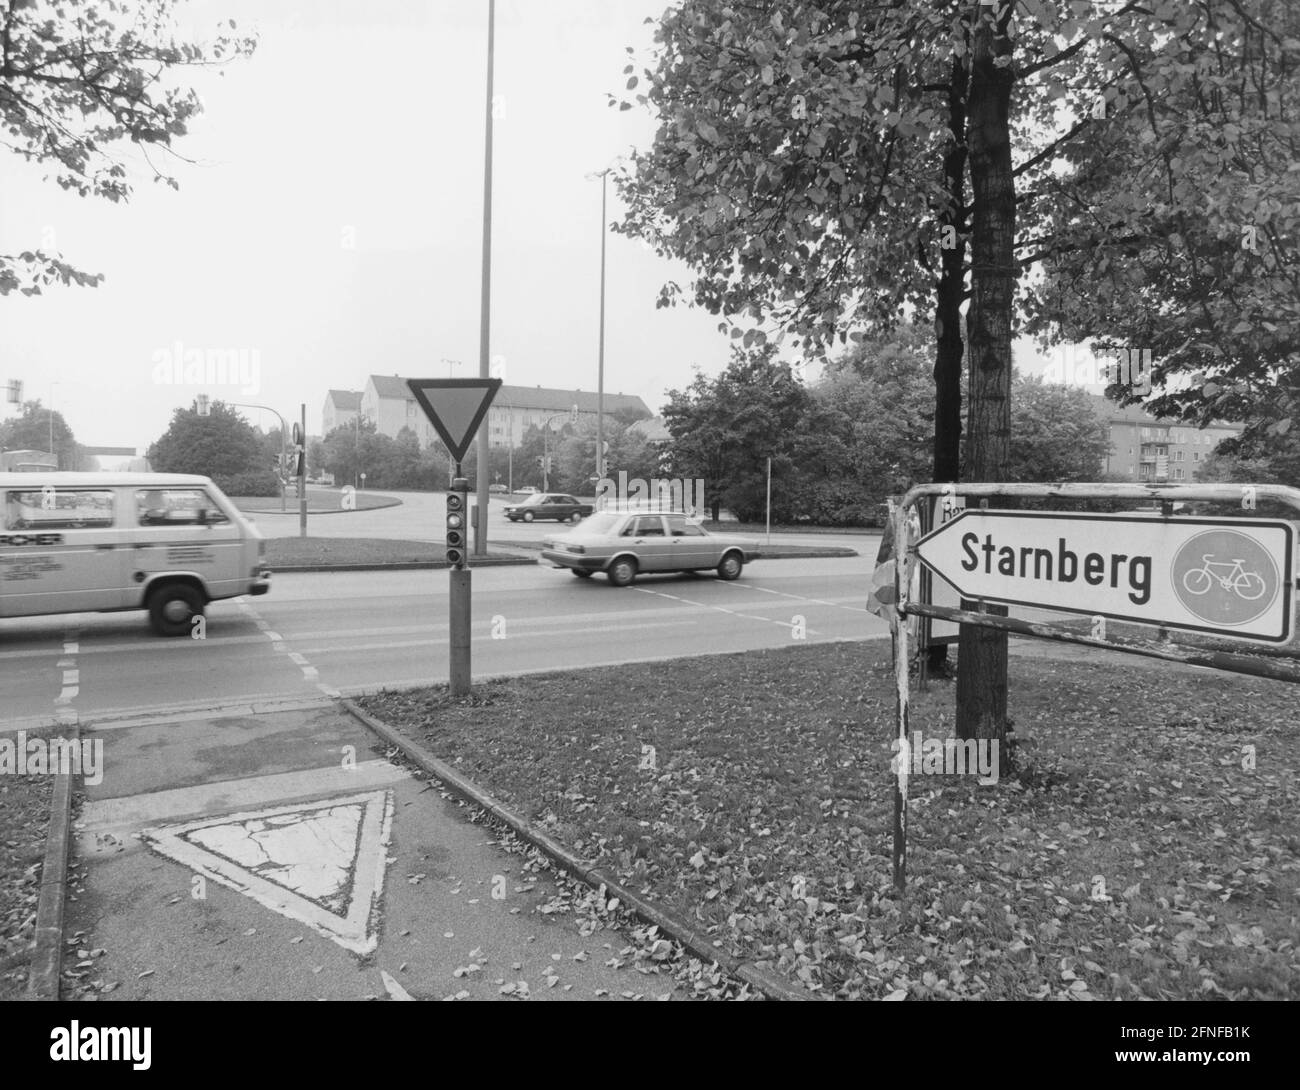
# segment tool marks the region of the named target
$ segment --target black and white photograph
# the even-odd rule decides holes
[[[974,1041],[1020,1033],[1045,1059],[1086,1073],[1256,1070],[1285,1045],[1281,1005],[1300,995],[1300,4],[1264,0],[0,0],[0,998],[17,1019],[14,1070],[175,1074],[209,1054],[213,1075],[242,1070],[236,1027],[257,1016],[328,1040],[383,1031],[448,1052],[576,1025],[537,1003],[960,1003]],[[975,1060],[930,1042],[898,1008],[875,1008],[877,1048],[911,1035],[930,1071],[970,1071]],[[664,1012],[617,1022],[629,1034],[725,1027]],[[272,1059],[268,1073],[343,1074],[316,1052]],[[460,1003],[448,1024],[389,1003]]]

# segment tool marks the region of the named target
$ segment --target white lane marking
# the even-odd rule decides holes
[[[61,671],[61,684],[60,691],[53,701],[56,716],[63,724],[75,719],[75,713],[70,713],[69,707],[79,694],[79,670],[76,665],[76,651],[78,647],[79,628],[71,628],[66,631],[63,641],[63,658],[59,659],[55,667]]]
[[[319,646],[306,648],[304,654],[315,656],[334,654],[349,654],[353,652],[383,650],[410,647],[446,645],[450,637],[444,636],[412,640],[392,641],[364,644],[351,643],[336,647]],[[674,628],[697,624],[697,620],[683,619],[675,621],[638,624],[611,625],[584,627],[581,634],[596,634],[616,631],[631,630],[640,631],[655,628]],[[516,640],[531,638],[542,638],[549,639],[559,635],[572,635],[569,629],[557,628],[520,632],[511,627],[509,639]]]
[[[696,601],[675,595],[653,590],[643,587],[633,587],[644,594],[653,595],[681,602],[685,604],[726,614],[744,619],[750,619],[787,628],[792,630],[797,626],[793,623],[741,612],[710,604]],[[806,635],[821,635],[815,630],[805,627],[804,631]]]
[[[858,597],[843,597],[829,600],[809,597],[788,592],[784,592],[765,587],[748,584],[741,586],[734,583],[722,581],[721,585],[726,586],[734,590],[751,590],[837,608],[846,609],[853,612],[866,613],[865,605],[853,606],[845,606],[842,602],[865,600],[865,593],[860,600]]]
[[[273,911],[304,924],[354,953],[365,955],[377,949],[378,939],[374,924],[382,895],[393,816],[393,794],[388,790],[250,812],[142,831],[142,838],[158,853],[249,897]]]
[[[265,637],[272,642],[272,649],[277,653],[284,654],[301,670],[304,680],[318,685],[319,671],[311,665],[302,653],[288,651],[287,641],[277,632],[273,631],[270,627],[247,602],[241,600],[238,604],[238,608],[255,622],[262,631]]]

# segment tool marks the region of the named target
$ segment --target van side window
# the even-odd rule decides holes
[[[138,523],[142,526],[170,526],[225,523],[229,520],[211,497],[201,488],[187,489],[143,489],[136,492],[136,507]]]
[[[6,493],[5,512],[5,528],[9,530],[46,530],[109,527],[114,526],[114,493],[110,490],[74,490],[49,487],[41,490],[11,490]]]

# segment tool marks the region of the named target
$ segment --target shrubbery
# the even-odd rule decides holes
[[[252,471],[214,478],[215,483],[227,496],[244,497],[278,497],[280,493],[280,481],[271,470],[260,471]]]

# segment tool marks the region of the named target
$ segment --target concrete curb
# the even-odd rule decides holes
[[[627,888],[588,861],[578,857],[546,834],[512,812],[486,792],[419,745],[361,709],[350,699],[340,698],[341,705],[359,721],[456,794],[486,811],[544,853],[572,876],[594,887],[603,887],[638,916],[680,943],[695,956],[706,963],[713,963],[771,999],[793,1001],[808,1001],[818,998],[805,990],[794,988],[768,971],[733,957],[713,947],[706,935],[694,930],[662,909]]]
[[[28,982],[28,994],[33,1000],[58,1001],[63,950],[63,930],[66,894],[68,853],[71,825],[72,774],[60,773],[56,777],[52,795],[50,823],[42,868],[35,927],[35,946]],[[80,725],[75,723],[70,725],[72,740],[80,742]]]

